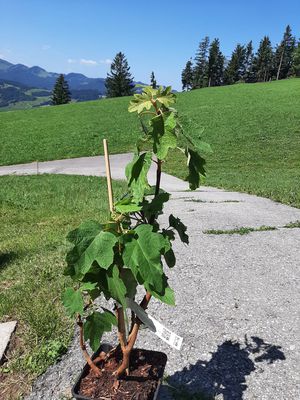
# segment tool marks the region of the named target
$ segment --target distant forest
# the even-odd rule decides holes
[[[183,90],[188,90],[206,87],[228,85],[240,82],[244,82],[249,83],[283,79],[293,76],[300,77],[300,41],[293,35],[291,27],[287,25],[281,41],[274,49],[269,36],[264,36],[260,43],[257,51],[255,54],[252,41],[244,45],[238,43],[233,51],[230,59],[226,59],[220,49],[220,40],[217,38],[211,41],[207,36],[200,42],[194,59],[188,60],[181,76]]]

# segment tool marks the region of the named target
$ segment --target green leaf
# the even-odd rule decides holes
[[[75,264],[94,239],[102,230],[103,226],[97,222],[93,221],[86,221],[81,224],[78,228],[70,232],[67,236],[67,240],[74,244],[74,247],[68,252],[66,258],[67,266],[63,274],[69,276],[74,277],[75,273]]]
[[[187,234],[186,233],[187,228],[182,222],[180,219],[175,217],[171,214],[169,217],[169,225],[175,229],[177,231],[182,242],[189,244],[189,238]]]
[[[100,344],[101,338],[104,332],[110,332],[113,325],[117,326],[117,320],[114,314],[109,311],[106,311],[101,313],[95,312],[86,318],[86,320],[84,323],[84,337],[86,341],[90,340],[89,341],[91,347],[94,352],[99,348]]]
[[[156,292],[158,291],[154,289],[152,285],[147,285],[145,286],[147,291],[148,291],[155,297],[161,301],[169,305],[175,305],[175,298],[174,291],[168,286],[167,281],[167,279],[164,275],[164,287],[162,291],[160,292]]]
[[[149,184],[147,179],[147,175],[151,165],[152,160],[152,156],[151,152],[146,152],[139,155],[135,155],[133,161],[127,165],[125,170],[129,188],[131,189],[132,194],[133,198],[133,202],[139,203],[143,199],[145,190],[149,188]]]
[[[135,237],[129,237],[129,240],[125,244],[125,248],[123,254],[123,260],[125,265],[130,268],[136,279],[141,283],[145,282],[152,285],[158,292],[163,291],[163,273],[161,261],[161,255],[165,247],[165,239],[162,234],[153,232],[153,227],[149,224],[144,224],[138,226],[135,230]]]
[[[177,137],[175,133],[175,129],[176,123],[175,114],[171,113],[164,122],[162,115],[152,118],[151,123],[153,127],[153,133],[152,131],[154,141],[153,146],[153,150],[157,157],[161,160],[165,159],[167,155],[170,148],[177,148]]]
[[[190,189],[193,190],[197,189],[200,185],[200,179],[201,175],[206,177],[206,172],[204,168],[205,162],[205,160],[201,157],[199,153],[189,148],[188,148],[185,153],[188,159],[188,164],[189,174],[186,179],[189,183]]]
[[[118,302],[125,308],[126,308],[126,302],[125,298],[127,291],[127,289],[123,281],[120,277],[118,266],[114,265],[109,268],[106,275],[107,279],[107,290],[110,296],[111,297]]]
[[[172,104],[176,102],[176,95],[173,93],[172,92],[171,86],[169,86],[164,89],[161,86],[158,90],[156,99],[167,108]]]
[[[82,315],[84,310],[84,303],[81,292],[77,291],[72,288],[67,288],[64,293],[62,299],[64,305],[66,309],[69,316],[72,317],[78,313],[78,314]]]
[[[202,152],[208,154],[213,153],[211,146],[207,143],[202,140],[201,137],[202,136],[198,136],[194,135],[192,138],[189,134],[185,133],[184,134],[185,137],[191,145],[199,152],[201,153]]]
[[[132,198],[125,198],[115,203],[115,210],[120,213],[122,214],[124,213],[137,212],[141,210],[142,208],[141,206],[132,201]]]
[[[86,282],[82,283],[80,287],[80,291],[85,292],[83,291],[91,292],[95,290],[97,286],[97,282]]]
[[[82,279],[90,269],[95,261],[100,268],[108,269],[113,262],[114,256],[114,245],[117,243],[118,239],[115,235],[109,232],[102,231],[97,235],[88,247],[74,264],[75,274],[76,279]]]
[[[126,297],[133,299],[134,298],[136,294],[136,290],[138,283],[133,274],[131,270],[127,268],[122,268],[120,275],[120,277],[124,283],[126,287]]]

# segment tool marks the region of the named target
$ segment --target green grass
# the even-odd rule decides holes
[[[1,231],[0,254],[0,322],[16,319],[18,323],[16,334],[15,348],[10,355],[10,361],[4,365],[0,374],[0,398],[17,399],[17,392],[15,384],[16,378],[21,381],[20,390],[28,389],[28,385],[35,376],[41,373],[66,350],[73,332],[73,322],[66,317],[61,301],[61,294],[67,281],[63,274],[65,256],[68,245],[65,239],[67,232],[86,219],[106,219],[108,215],[108,206],[105,194],[106,184],[104,179],[88,177],[43,175],[18,177],[14,176],[0,178],[0,215]],[[125,191],[125,183],[115,181],[114,186],[116,198]],[[4,390],[8,391],[5,398]]]
[[[295,206],[300,208],[300,78],[275,82],[254,84],[240,84],[216,88],[207,88],[179,94],[177,108],[182,116],[183,124],[191,135],[199,135],[203,128],[202,138],[211,144],[214,152],[208,159],[207,167],[208,175],[206,183],[213,186],[252,193]],[[131,151],[139,131],[136,116],[128,113],[127,108],[130,98],[119,98],[13,112],[0,113],[0,164],[5,164],[102,154],[102,138],[108,137],[111,153]],[[167,171],[184,178],[183,160],[179,153],[171,157],[164,167]]]
[[[271,231],[277,230],[277,228],[276,227],[268,226],[262,226],[257,228],[249,227],[242,227],[234,229],[228,230],[214,230],[216,229],[202,231],[204,234],[208,234],[221,235],[226,234],[230,235],[235,234],[243,235],[248,234],[252,232]]]
[[[298,219],[297,221],[288,223],[289,224],[284,225],[284,228],[300,228],[300,222]]]

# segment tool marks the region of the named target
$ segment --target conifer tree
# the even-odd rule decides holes
[[[107,97],[114,97],[129,96],[133,94],[134,90],[134,84],[132,76],[130,72],[130,68],[127,60],[125,56],[122,52],[116,53],[116,55],[111,65],[111,71],[107,75],[105,84],[107,92]]]
[[[212,42],[209,48],[209,54],[207,70],[208,84],[208,86],[219,86],[223,83],[224,61],[224,57],[220,50],[220,44],[219,39],[215,38]]]
[[[265,36],[260,42],[260,44],[256,56],[254,60],[254,68],[255,72],[256,80],[260,82],[265,82],[272,78],[274,63],[273,51],[272,49],[271,42],[268,36]]]
[[[282,79],[286,78],[291,75],[292,71],[292,63],[293,53],[295,49],[295,38],[292,34],[291,26],[287,25],[281,43],[277,46],[275,54],[275,64],[276,80]]]
[[[292,74],[297,77],[300,77],[300,39],[293,53],[292,62]]]
[[[51,101],[52,105],[57,105],[66,104],[70,102],[71,100],[71,95],[67,81],[64,79],[64,75],[60,74],[56,81],[55,85],[52,92]]]
[[[245,58],[244,65],[243,78],[245,82],[254,82],[255,80],[255,75],[253,69],[253,64],[254,56],[253,49],[252,40],[246,45],[245,52]]]
[[[232,84],[237,82],[243,79],[244,78],[245,64],[246,53],[246,49],[243,45],[238,44],[237,45],[233,52],[230,60],[225,70],[224,75],[224,83],[227,84]]]
[[[154,72],[152,70],[151,77],[151,85],[153,89],[156,89],[157,87],[157,82],[155,78]]]
[[[186,64],[185,68],[183,69],[181,78],[182,82],[182,89],[185,90],[189,90],[193,88],[194,79],[192,62],[190,59]]]
[[[208,61],[209,37],[206,36],[199,44],[198,50],[196,54],[195,61],[195,65],[193,73],[194,77],[194,81],[193,86],[195,88],[200,88],[205,87],[209,84],[208,83],[207,73]]]

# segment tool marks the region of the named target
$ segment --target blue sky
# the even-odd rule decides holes
[[[38,65],[50,71],[67,73],[72,72],[80,72],[90,77],[105,77],[110,65],[110,61],[118,51],[123,51],[126,55],[135,80],[148,82],[151,71],[155,72],[158,82],[171,85],[180,90],[180,74],[187,60],[194,56],[199,42],[206,35],[220,38],[222,52],[229,57],[237,42],[245,43],[252,39],[256,48],[263,35],[269,35],[274,45],[279,42],[286,25],[290,24],[296,37],[300,37],[299,17],[300,13],[300,0],[283,1],[253,0],[246,2],[231,0],[213,0],[207,1],[185,0],[162,1],[97,0],[0,0],[0,57],[14,63],[22,63],[29,66]]]

